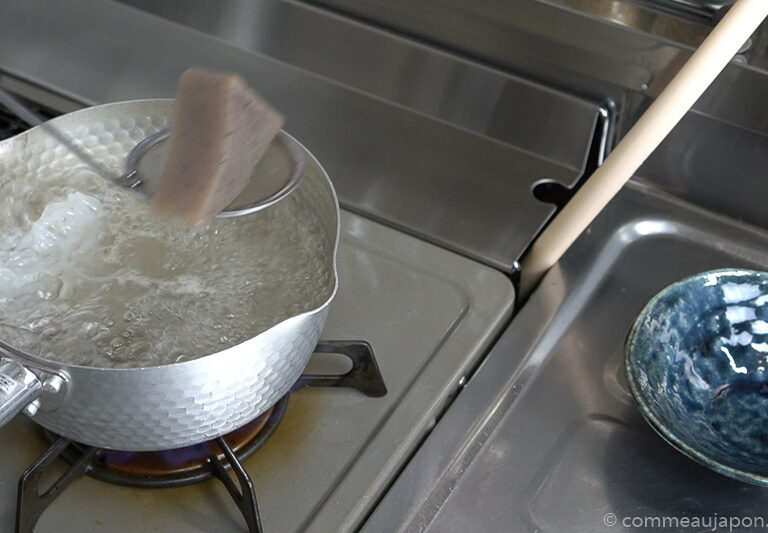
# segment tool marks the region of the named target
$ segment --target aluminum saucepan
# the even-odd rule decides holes
[[[20,352],[7,344],[0,342],[0,426],[23,410],[40,425],[71,440],[98,447],[131,451],[164,450],[195,444],[220,436],[248,422],[264,412],[289,390],[303,371],[316,345],[338,286],[336,256],[339,234],[339,213],[337,197],[328,176],[314,157],[296,139],[286,136],[305,156],[305,174],[299,186],[292,194],[304,209],[317,219],[323,231],[328,265],[333,274],[324,290],[327,297],[317,308],[284,320],[258,335],[229,349],[188,361],[163,366],[140,368],[98,368],[61,364]],[[159,99],[115,103],[88,108],[53,119],[50,124],[65,133],[93,156],[116,168],[137,141],[167,127],[173,100]],[[39,126],[0,143],[0,180],[15,175],[34,176],[46,162],[59,158],[76,166],[78,160]]]

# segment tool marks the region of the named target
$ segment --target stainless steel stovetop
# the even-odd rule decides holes
[[[366,532],[421,531],[430,532],[491,531],[593,533],[641,531],[728,531],[728,527],[690,528],[681,525],[684,517],[711,520],[721,517],[755,525],[756,516],[767,522],[768,490],[723,477],[675,451],[644,422],[630,395],[623,373],[623,347],[630,325],[647,301],[666,285],[696,272],[727,267],[768,268],[768,233],[715,215],[633,183],[623,190],[544,280],[504,333],[469,384],[424,443],[362,530]],[[660,528],[662,518],[677,519],[675,527]],[[737,527],[731,531],[765,531],[758,527]],[[469,428],[459,434],[451,428]]]
[[[768,242],[764,171],[768,165],[767,30],[757,34],[631,182],[591,226],[511,319],[517,261],[569,192],[595,165],[712,25],[719,3],[676,0],[517,0],[494,2],[378,0],[220,0],[26,0],[0,5],[0,85],[60,112],[99,102],[172,95],[178,75],[190,65],[235,71],[287,114],[288,126],[327,167],[342,202],[341,287],[323,338],[370,341],[390,394],[376,399],[346,389],[303,389],[291,395],[287,415],[267,444],[244,464],[255,482],[265,531],[451,531],[578,532],[638,531],[621,519],[660,516],[762,516],[768,491],[720,477],[676,453],[646,426],[630,399],[620,369],[624,336],[637,311],[662,286],[689,273],[722,266],[766,267]],[[65,491],[42,517],[37,533],[157,531],[244,531],[243,519],[217,480],[178,489],[131,489],[82,478]],[[0,532],[12,529],[17,477],[49,445],[32,422],[20,417],[0,432]]]

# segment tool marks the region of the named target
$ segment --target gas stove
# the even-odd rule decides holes
[[[322,339],[365,338],[372,348],[387,390],[386,396],[370,397],[353,388],[304,386],[289,395],[282,420],[259,450],[242,462],[254,485],[264,531],[336,531],[358,527],[374,504],[477,363],[510,314],[514,295],[511,282],[499,272],[351,213],[343,211],[339,267],[340,289],[330,313]],[[81,477],[60,493],[41,517],[34,532],[102,531],[106,532],[143,531],[248,531],[242,515],[225,486],[216,480],[174,488],[138,488],[110,484],[91,477]],[[0,431],[0,530],[11,531],[16,517],[17,484],[24,471],[51,446],[51,441],[30,418],[18,417]],[[319,375],[347,372],[349,363],[333,354],[315,354],[306,373]],[[60,458],[50,466],[54,474],[67,468],[68,463]]]
[[[284,417],[288,407],[290,395],[286,395],[253,421],[227,434],[210,441],[186,447],[152,452],[131,452],[101,449],[71,441],[43,428],[43,433],[52,445],[24,472],[20,479],[16,510],[16,533],[32,533],[43,513],[70,484],[84,475],[88,475],[103,482],[129,487],[149,489],[182,487],[217,478],[227,490],[241,513],[248,533],[263,533],[255,485],[243,463],[266,443]],[[349,370],[335,374],[304,374],[293,387],[294,392],[303,387],[340,387],[354,389],[370,397],[386,396],[387,390],[370,345],[363,341],[324,341],[317,344],[316,353],[342,355],[349,359]],[[47,488],[41,487],[42,480],[57,458],[63,458],[70,466]],[[232,470],[234,479],[230,477],[226,470]]]
[[[287,115],[287,128],[317,156],[332,178],[342,204],[338,291],[322,339],[364,339],[371,347],[388,393],[370,396],[345,387],[299,387],[277,405],[251,447],[243,444],[242,471],[224,475],[230,442],[212,444],[202,452],[201,482],[164,489],[110,483],[113,471],[97,468],[70,483],[41,515],[34,532],[249,531],[256,518],[244,511],[250,481],[264,531],[508,531],[587,532],[635,530],[603,520],[674,514],[758,515],[766,502],[765,490],[726,480],[676,454],[645,425],[634,408],[621,375],[621,345],[632,318],[653,293],[667,283],[698,270],[723,266],[766,267],[765,169],[768,165],[768,103],[756,96],[768,92],[768,31],[758,32],[645,165],[511,318],[519,261],[542,228],[598,164],[731,1],[655,0],[514,0],[507,2],[340,0],[66,0],[31,0],[2,4],[0,14],[0,84],[51,114],[111,101],[172,96],[179,74],[192,64],[237,73]],[[42,486],[90,452],[45,434],[30,419],[18,417],[0,431],[0,531],[12,530],[20,477],[48,449],[70,448],[51,462]],[[342,356],[317,353],[306,372],[316,376],[345,374],[351,366]],[[118,459],[119,474],[146,475],[147,464]],[[19,126],[0,113],[0,125]]]
[[[199,467],[186,465],[158,476],[157,463],[168,463],[168,455],[131,458],[81,446],[44,432],[30,419],[19,416],[0,430],[0,531],[10,531],[16,523],[18,533],[109,531],[336,531],[357,529],[469,376],[511,315],[515,292],[508,276],[487,266],[343,209],[338,263],[340,283],[320,345],[294,391],[275,406],[262,431],[246,443],[231,442],[230,436],[197,450]],[[62,90],[53,91],[12,78],[8,87],[45,118],[79,106]],[[0,122],[5,135],[13,135],[26,126],[3,109]],[[365,343],[327,343],[329,339],[364,339]],[[338,353],[350,355],[352,364]],[[370,358],[367,347],[371,347],[375,360]]]
[[[4,455],[0,465],[0,521],[8,531],[15,522],[15,533],[55,531],[115,531],[160,529],[178,531],[327,531],[359,526],[374,502],[466,378],[511,313],[515,292],[509,279],[487,267],[351,213],[343,212],[339,256],[340,288],[323,335],[324,339],[349,338],[355,331],[369,341],[321,341],[304,373],[288,394],[257,420],[217,440],[183,449],[141,453],[102,450],[72,442],[36,426],[32,419],[16,418],[0,434]],[[28,125],[0,106],[0,137],[5,138],[24,130]],[[57,115],[56,110],[26,99],[24,103],[45,118]],[[206,513],[191,520],[195,510]]]
[[[86,447],[41,429],[30,419],[19,417],[1,431],[0,440],[4,453],[0,466],[0,527],[20,533],[100,530],[117,532],[156,529],[178,531],[325,531],[357,527],[386,486],[460,386],[511,313],[515,292],[509,279],[487,267],[348,212],[342,212],[339,258],[340,288],[322,338],[350,338],[354,331],[368,341],[321,341],[301,379],[272,409],[245,427],[210,442],[183,449],[138,454]],[[28,125],[0,106],[0,135],[4,138],[24,130]],[[52,108],[26,99],[25,103],[45,118],[59,114]]]

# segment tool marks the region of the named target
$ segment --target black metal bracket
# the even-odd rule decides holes
[[[372,397],[380,397],[387,394],[387,389],[372,350],[370,344],[364,341],[319,341],[315,349],[315,353],[337,354],[347,356],[352,361],[352,368],[347,373],[339,375],[329,375],[307,374],[302,375],[297,382],[295,388],[306,386],[317,387],[337,387],[352,388]]]
[[[227,472],[225,466],[216,455],[210,455],[209,461],[213,469],[214,474],[225,486],[245,519],[249,533],[263,533],[253,482],[249,475],[224,438],[218,437],[216,441],[224,455],[226,461],[238,480],[237,485]]]
[[[15,533],[32,533],[40,517],[47,508],[58,496],[65,489],[74,481],[88,472],[99,449],[95,448],[89,448],[69,467],[67,471],[44,492],[40,494],[40,481],[50,464],[64,452],[69,447],[71,443],[68,439],[60,438],[24,472],[19,481]]]

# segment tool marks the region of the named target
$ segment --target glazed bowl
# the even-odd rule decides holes
[[[630,390],[643,416],[662,437],[687,456],[725,476],[768,487],[768,273],[750,270],[724,269],[697,274],[670,285],[654,296],[638,316],[631,329],[625,346],[625,373]]]

